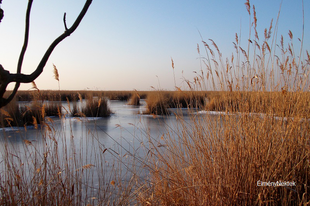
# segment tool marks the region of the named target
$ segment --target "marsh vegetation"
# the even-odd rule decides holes
[[[242,48],[237,33],[235,40],[235,53],[230,59],[224,60],[214,40],[202,41],[202,47],[206,52],[203,60],[205,67],[192,81],[186,80],[187,89],[178,88],[174,91],[155,90],[150,91],[19,91],[15,101],[1,110],[2,133],[1,138],[0,183],[0,204],[7,205],[179,205],[309,205],[310,165],[309,161],[310,149],[310,95],[309,91],[310,57],[308,51],[296,55],[293,51],[293,35],[290,30],[288,48],[284,48],[284,37],[277,42],[271,29],[277,27],[271,24],[266,30],[261,45],[257,32],[255,8],[251,8],[247,0],[247,11],[253,11],[250,31],[254,31],[255,36],[249,41],[246,49]],[[258,181],[267,182],[294,182],[297,186],[281,186],[277,187],[259,186]],[[17,129],[14,125],[23,126]],[[197,50],[201,57],[201,49]]]

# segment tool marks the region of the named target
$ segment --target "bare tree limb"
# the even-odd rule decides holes
[[[30,17],[31,9],[33,1],[34,0],[29,0],[28,3],[26,15],[25,25],[25,29],[24,42],[19,58],[17,68],[17,74],[20,74],[21,72],[24,56],[28,46],[29,33],[30,23]],[[16,82],[13,90],[9,97],[5,100],[8,102],[10,102],[14,97],[17,92],[18,89],[20,85],[20,82]]]
[[[12,74],[8,71],[3,68],[1,64],[0,65],[0,108],[8,104],[14,97],[21,83],[28,83],[32,82],[42,73],[45,66],[50,56],[57,45],[67,37],[71,35],[77,28],[84,17],[88,9],[92,2],[92,0],[86,0],[83,8],[73,24],[70,28],[67,28],[66,21],[66,13],[64,16],[64,21],[65,29],[64,33],[54,40],[45,53],[42,58],[35,71],[29,75],[21,73],[22,65],[25,53],[27,48],[29,35],[29,21],[30,17],[31,7],[33,0],[29,0],[27,9],[24,43],[19,59],[17,69],[17,74]],[[13,91],[8,98],[4,98],[4,94],[9,83],[16,82],[15,86]]]
[[[4,12],[1,8],[0,6],[0,23],[1,21],[2,20],[4,16]],[[2,4],[2,0],[0,0],[0,4]]]
[[[30,19],[30,17],[31,9],[33,1],[34,0],[29,0],[28,3],[26,15],[25,26],[24,43],[19,57],[17,69],[17,73],[21,73],[21,70],[25,53],[27,49],[29,36]]]
[[[3,18],[4,16],[4,11],[0,8],[0,23]]]

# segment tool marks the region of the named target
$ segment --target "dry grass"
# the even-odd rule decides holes
[[[28,134],[27,127],[26,128],[8,135],[4,129],[1,139],[0,186],[0,205],[118,205],[127,204],[132,201],[129,197],[132,189],[130,185],[122,184],[122,175],[127,174],[121,171],[120,164],[126,163],[119,157],[117,162],[105,159],[107,153],[116,152],[107,148],[99,142],[96,135],[96,131],[90,130],[82,133],[78,135],[78,142],[76,140],[71,121],[69,125],[61,124],[61,128],[55,128],[55,123],[53,119],[45,116],[48,112],[48,106],[37,100],[30,103],[30,105],[23,107],[17,112],[21,119],[27,122],[17,126],[35,125],[36,135],[32,133]],[[106,116],[107,103],[104,99],[88,96],[87,106],[90,108],[87,111],[93,116]],[[56,106],[60,120],[69,114],[60,115],[58,101],[53,101],[51,96],[50,99],[51,107]],[[5,115],[11,120],[11,114],[4,109],[0,114]],[[16,101],[7,106],[15,108],[18,104]],[[36,92],[37,97],[32,97],[32,99],[38,99],[41,95]],[[16,137],[19,144],[12,144]],[[70,127],[68,134],[66,127]],[[37,126],[41,123],[41,127]]]
[[[179,122],[181,130],[174,130],[162,136],[160,144],[168,147],[158,147],[158,142],[152,141],[153,146],[151,151],[152,161],[146,165],[153,169],[150,176],[150,184],[145,184],[145,193],[141,193],[141,202],[149,202],[153,205],[255,205],[259,204],[282,205],[289,205],[309,202],[309,192],[309,149],[309,123],[298,118],[286,120],[284,118],[276,119],[268,115],[263,117],[255,115],[242,114],[237,116],[231,116],[223,115],[214,117],[207,115],[194,119],[190,123],[181,121]],[[260,180],[265,182],[290,181],[296,182],[297,187],[258,187],[256,182]]]
[[[172,93],[171,92],[171,97],[170,108],[182,108],[199,109],[204,108],[206,98],[210,92],[187,91],[183,91],[179,89],[179,90]]]
[[[20,120],[22,119],[22,115],[20,110],[16,102],[16,99],[14,99],[8,105],[3,108],[0,109],[0,115],[1,127],[8,127],[20,125],[24,125],[23,124]]]
[[[161,115],[166,115],[170,114],[170,111],[168,110],[169,106],[169,95],[163,92],[153,92],[149,94],[148,95],[146,100],[147,106],[147,111],[145,112],[146,114]]]
[[[61,102],[56,100],[58,97],[55,95],[49,95],[48,98],[49,101],[47,102],[42,101],[42,93],[35,91],[34,93],[33,91],[28,93],[31,97],[32,101],[29,104],[21,105],[16,101],[16,98],[5,107],[1,109],[0,115],[1,127],[9,127],[16,126],[21,127],[31,125],[35,125],[39,124],[44,121],[45,116],[61,116],[62,112],[61,107],[62,107]]]
[[[98,100],[87,100],[86,107],[82,109],[82,112],[85,116],[90,117],[106,117],[110,116],[111,112],[109,108],[108,107],[107,100],[103,98],[99,98]]]
[[[81,112],[75,113],[77,116],[96,117],[106,117],[110,116],[111,112],[111,111],[109,108],[107,100],[103,97],[93,97],[92,94],[88,94],[85,107],[84,106],[81,110]],[[76,110],[76,108],[73,109]]]
[[[139,106],[140,104],[140,98],[141,98],[137,91],[134,91],[131,96],[129,101],[128,104],[129,105]]]
[[[309,104],[310,98],[310,93],[306,92],[214,92],[213,94],[209,94],[205,105],[205,109],[209,111],[239,112],[252,113],[261,113],[268,114],[280,117],[291,117],[297,115],[301,115],[302,117],[306,117],[310,110]]]
[[[127,101],[128,101],[132,94],[132,92],[130,91],[105,91],[104,94],[108,99],[112,100]]]
[[[0,115],[1,127],[9,127],[16,126],[21,127],[29,125],[35,125],[40,124],[43,120],[44,122],[45,111],[41,103],[42,102],[35,101],[29,106],[20,106],[15,102],[17,101],[13,101],[5,107],[1,109]],[[48,112],[52,112],[51,108]]]
[[[53,101],[75,101],[79,99],[79,95],[83,98],[81,99],[86,99],[87,95],[91,94],[93,96],[102,96],[107,98],[111,100],[128,101],[134,92],[130,91],[100,91],[82,90],[78,91],[62,90],[56,90],[58,91],[52,90],[40,90],[41,95],[40,100],[50,100],[52,96],[53,97]],[[18,102],[19,101],[32,101],[33,99],[33,93],[36,93],[36,91],[24,91],[20,90],[22,91],[18,91],[16,97]],[[141,99],[145,99],[149,91],[135,91],[140,97]]]
[[[199,109],[203,109],[205,104],[206,97],[208,96],[210,92],[187,91],[183,91],[179,89],[178,91],[153,91],[148,93],[146,101],[147,105],[147,109],[146,113],[149,114],[162,115],[166,115],[170,114],[169,108],[180,108]]]
[[[125,205],[135,203],[139,205],[309,205],[310,201],[310,138],[310,96],[309,91],[310,57],[307,51],[307,59],[301,60],[302,54],[295,56],[292,43],[293,35],[290,31],[288,48],[284,48],[284,41],[281,37],[279,45],[280,51],[276,51],[276,38],[271,38],[272,24],[265,31],[264,36],[259,43],[255,8],[247,1],[245,6],[250,15],[253,9],[253,20],[247,49],[240,48],[240,39],[236,33],[235,54],[229,59],[223,60],[219,48],[213,40],[208,43],[202,40],[207,55],[202,60],[206,68],[192,81],[188,81],[189,92],[179,90],[175,92],[161,91],[145,92],[148,113],[158,115],[170,114],[169,108],[188,108],[192,112],[187,119],[177,113],[175,126],[167,125],[167,129],[158,137],[153,137],[146,131],[142,131],[147,139],[147,144],[141,143],[141,147],[146,150],[145,156],[139,157],[134,155],[131,164],[150,171],[147,177],[140,178],[138,173],[134,173],[127,185],[123,186],[116,179],[121,172],[117,169],[107,174],[103,166],[105,162],[104,155],[108,150],[95,139],[87,138],[87,143],[91,143],[89,156],[84,157],[83,149],[77,150],[72,142],[66,143],[64,148],[59,149],[58,142],[66,140],[45,122],[46,128],[43,140],[43,148],[35,147],[34,143],[26,139],[24,147],[27,161],[23,161],[7,143],[2,145],[2,156],[5,169],[0,176],[0,205],[84,205],[88,204],[105,205]],[[82,110],[83,115],[102,116],[101,106],[107,104],[104,98],[95,99],[91,96],[87,101],[89,111]],[[103,95],[111,99],[126,100],[132,96],[131,92],[96,92],[91,95],[96,96]],[[261,186],[264,182],[291,182],[297,186]],[[98,178],[99,189],[97,193],[88,193],[94,178]],[[121,155],[116,154],[117,164],[122,165]],[[215,115],[212,111],[222,111]],[[86,173],[90,179],[84,178]],[[213,91],[205,92],[206,88]],[[208,111],[198,112],[198,109]]]
[[[276,39],[271,38],[272,25],[265,30],[263,45],[258,44],[257,22],[255,8],[253,7],[254,20],[250,23],[255,35],[253,40],[250,34],[248,49],[242,49],[239,44],[240,40],[237,34],[235,43],[236,52],[230,60],[223,61],[220,50],[212,39],[211,46],[203,40],[206,56],[203,60],[207,70],[200,72],[207,76],[199,75],[194,79],[193,84],[188,84],[190,88],[209,88],[217,91],[206,93],[205,110],[222,111],[216,115],[212,112],[194,113],[188,121],[181,116],[177,116],[177,124],[173,127],[169,126],[160,138],[149,138],[149,143],[145,165],[150,171],[149,179],[137,191],[141,205],[308,205],[310,201],[310,169],[309,159],[310,155],[310,112],[310,96],[309,91],[310,57],[307,52],[307,59],[301,60],[302,53],[295,57],[292,41],[293,35],[289,32],[290,42],[288,48],[284,48],[283,36],[280,41],[280,51],[275,52],[276,46]],[[290,182],[294,186],[259,186],[269,182]],[[248,12],[251,8],[248,0],[246,5]],[[249,56],[252,48],[253,59]],[[163,95],[162,102],[167,102]]]
[[[120,170],[117,163],[105,159],[106,153],[112,152],[96,140],[95,132],[89,131],[78,136],[80,143],[76,142],[72,129],[72,125],[65,125],[70,127],[71,133],[67,135],[65,127],[56,131],[53,126],[54,122],[51,118],[47,118],[43,125],[39,139],[30,140],[21,135],[17,137],[24,141],[17,147],[10,143],[10,137],[6,136],[2,139],[1,146],[0,195],[0,205],[120,205],[130,201],[127,197],[129,196],[131,189],[121,184]]]
[[[85,91],[69,91],[65,90],[61,91],[45,90],[40,90],[40,95],[38,98],[42,101],[46,100],[53,101],[65,101],[70,100],[68,101],[73,101],[79,98],[78,95],[79,94],[81,95],[84,100],[87,93],[91,93],[93,92]],[[16,97],[17,101],[32,101],[37,98],[34,98],[34,93],[38,92],[36,91],[18,91]]]
[[[44,108],[45,116],[61,116],[62,114],[62,104],[58,102],[49,102],[49,103],[44,105]]]

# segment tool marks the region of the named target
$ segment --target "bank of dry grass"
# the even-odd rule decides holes
[[[202,92],[196,91],[185,91],[180,90],[176,91],[152,91],[147,94],[146,103],[146,109],[147,109],[145,113],[149,114],[160,115],[168,115],[171,113],[169,109],[172,108],[179,108],[200,109],[204,109],[205,102],[210,92],[200,91]]]
[[[150,145],[147,149],[148,158],[144,166],[150,169],[149,179],[139,188],[137,197],[141,204],[158,205],[308,205],[310,201],[309,159],[310,153],[310,122],[309,88],[310,54],[306,52],[308,58],[301,60],[302,53],[295,55],[293,48],[293,33],[289,31],[289,41],[288,48],[284,48],[284,40],[282,36],[279,43],[272,36],[272,23],[265,31],[262,45],[257,35],[257,22],[255,10],[247,0],[246,4],[248,12],[254,13],[251,31],[256,35],[250,38],[248,48],[243,49],[240,45],[238,34],[234,43],[236,51],[230,59],[223,60],[219,49],[214,41],[210,39],[210,45],[202,39],[203,49],[207,52],[202,60],[207,68],[192,81],[187,81],[190,88],[210,88],[218,91],[207,93],[205,101],[205,112],[194,112],[190,120],[186,121],[181,116],[177,116],[177,123],[174,127],[168,126],[160,138],[149,138]],[[278,186],[267,186],[271,182],[278,183],[289,182],[296,185]],[[216,115],[212,111],[222,111]],[[199,56],[201,51],[198,46]]]
[[[280,117],[291,117],[297,115],[301,115],[302,117],[306,117],[310,110],[309,104],[310,96],[310,92],[276,92],[278,91],[270,92],[241,92],[236,91],[234,92],[218,92],[211,94],[206,98],[205,109],[209,111],[218,111],[231,112],[236,113],[236,112],[272,114],[272,115]]]
[[[293,119],[280,118],[276,119],[271,115],[261,116],[245,113],[233,116],[223,115],[218,116],[206,115],[194,118],[189,122],[179,121],[180,130],[172,129],[163,135],[161,139],[156,141],[152,140],[151,161],[147,165],[152,168],[150,179],[150,183],[145,185],[144,192],[140,193],[141,203],[149,202],[153,205],[257,205],[261,204],[280,205],[294,205],[308,202],[310,197],[308,192],[309,188],[309,135],[310,129],[308,121],[296,115]],[[257,187],[258,181],[268,182],[287,181],[294,181],[297,186],[277,187]]]

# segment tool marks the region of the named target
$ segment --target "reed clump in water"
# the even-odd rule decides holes
[[[146,104],[147,109],[146,113],[148,114],[163,115],[168,115],[172,113],[168,109],[175,108],[184,108],[195,109],[195,110],[204,108],[206,95],[207,95],[207,92],[189,91],[183,91],[179,89],[177,90],[179,91],[153,91],[148,93],[146,101],[147,105]]]
[[[33,101],[28,107],[27,105],[21,106],[14,100],[4,108],[1,108],[0,116],[1,126],[4,127],[10,127],[15,126],[20,127],[39,124],[44,121],[45,114],[45,110],[41,102],[37,101]]]
[[[0,109],[0,115],[1,127],[5,127],[18,126],[23,126],[22,117],[23,116],[17,103],[15,97],[8,105],[3,108]]]
[[[87,117],[106,117],[110,116],[111,112],[111,111],[109,108],[107,100],[103,97],[98,97],[94,98],[91,94],[87,99],[86,102],[86,106],[82,108],[82,109],[81,113]]]
[[[129,101],[128,104],[129,105],[139,106],[140,104],[140,98],[141,98],[137,91],[134,91],[131,96]]]
[[[146,114],[161,115],[169,115],[170,113],[169,109],[168,111],[169,105],[169,95],[159,92],[153,92],[149,94],[148,95],[146,100],[147,106],[147,111],[145,112]]]

